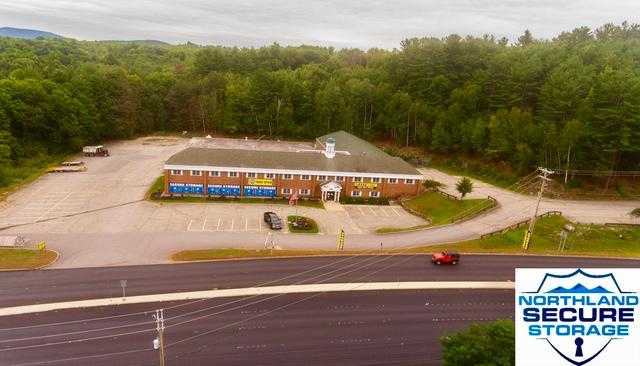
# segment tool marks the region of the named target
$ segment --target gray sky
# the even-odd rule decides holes
[[[159,0],[0,0],[0,25],[44,30],[79,39],[90,40],[119,39],[155,39],[173,43],[191,42],[202,44],[216,44],[246,46],[257,46],[277,42],[284,45],[305,43],[341,47],[397,47],[403,38],[418,36],[443,36],[451,33],[480,35],[489,33],[514,39],[528,27],[537,38],[550,38],[562,31],[585,25],[593,27],[609,22],[619,23],[625,20],[640,23],[640,0],[341,0],[191,0],[183,1]]]

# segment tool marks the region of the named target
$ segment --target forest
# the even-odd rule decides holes
[[[444,38],[415,38],[402,41],[397,49],[336,49],[328,47],[271,45],[260,48],[234,48],[191,44],[169,45],[153,42],[108,42],[61,39],[22,40],[0,37],[0,187],[10,184],[22,167],[79,150],[82,145],[161,132],[264,136],[268,138],[308,139],[340,128],[370,140],[388,140],[399,146],[413,146],[444,154],[464,154],[495,162],[503,162],[523,173],[540,164],[552,168],[602,170],[640,170],[640,24],[606,24],[594,30],[584,27],[561,33],[551,40],[538,39],[526,30],[515,43],[489,35],[481,37],[451,35]]]

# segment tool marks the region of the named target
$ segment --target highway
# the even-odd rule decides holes
[[[330,282],[357,282],[363,276],[368,276],[361,281],[501,281],[514,280],[514,268],[522,267],[640,267],[640,261],[567,257],[476,255],[464,255],[459,265],[438,267],[430,264],[430,257],[423,255],[398,255],[391,256],[312,257],[308,258],[247,260],[181,264],[69,269],[0,273],[2,284],[0,288],[0,307],[63,301],[121,296],[120,280],[127,280],[126,295],[138,295],[216,289],[247,287],[262,285],[304,284]]]
[[[265,301],[259,298],[210,310],[206,314],[233,310],[172,328],[172,324],[193,319],[201,314],[166,321],[167,365],[440,365],[439,336],[471,323],[513,317],[513,293],[509,291],[448,291],[377,292],[322,294],[302,302],[307,295],[289,295]],[[18,330],[0,330],[0,365],[158,365],[158,354],[151,347],[155,334],[151,312],[145,315],[76,324]],[[171,306],[176,304],[146,304],[114,308],[65,311],[25,316],[0,318],[0,329],[4,328],[107,316]],[[8,340],[141,323],[149,322],[139,326],[72,335],[17,341]],[[230,300],[212,300],[164,312],[167,318]],[[138,331],[143,333],[71,343],[67,341]],[[52,344],[45,347],[18,349],[44,343]],[[175,345],[178,341],[197,335],[203,335]],[[241,308],[237,307],[257,301],[263,302]],[[86,357],[99,354],[108,354],[102,357]]]
[[[155,334],[154,309],[165,308],[167,365],[441,365],[439,339],[442,335],[473,323],[513,317],[513,292],[508,290],[420,290],[416,291],[378,291],[335,293],[321,293],[200,300],[170,303],[151,303],[111,307],[63,310],[15,316],[0,317],[0,365],[158,365],[158,354],[151,346]],[[49,302],[121,296],[120,279],[127,279],[127,296],[220,288],[234,288],[261,285],[372,281],[513,281],[515,267],[638,267],[640,262],[627,260],[517,256],[469,256],[459,266],[434,266],[423,256],[326,257],[237,261],[167,265],[75,269],[1,273],[0,307]]]

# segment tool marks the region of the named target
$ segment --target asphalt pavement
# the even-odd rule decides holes
[[[260,285],[273,285],[376,281],[380,282],[397,281],[503,281],[514,280],[514,269],[518,267],[640,267],[640,261],[628,260],[567,257],[478,255],[465,255],[458,266],[435,266],[430,263],[430,257],[422,255],[318,257],[283,259],[237,260],[202,263],[70,269],[57,269],[38,271],[0,273],[0,307],[96,298],[117,297],[122,295],[121,280],[127,280],[126,295],[139,295],[217,289],[248,287]]]
[[[375,292],[286,295],[274,299],[254,298],[232,303],[233,299],[209,300],[165,311],[166,365],[323,365],[441,365],[439,337],[471,323],[513,318],[513,291],[447,290],[440,291]],[[141,366],[159,364],[159,353],[152,349],[155,324],[151,316],[155,308],[179,305],[167,303],[53,312],[0,318],[0,365]],[[121,315],[141,311],[149,312],[133,316],[25,329],[11,329],[28,325],[55,323],[100,317]],[[183,315],[207,308],[201,313]]]

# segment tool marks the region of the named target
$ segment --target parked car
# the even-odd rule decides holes
[[[283,223],[279,216],[276,213],[272,212],[265,212],[264,215],[264,221],[269,225],[272,230],[281,230],[283,227]]]
[[[442,252],[433,254],[431,259],[432,263],[439,265],[444,264],[450,264],[454,265],[458,264],[460,260],[460,255],[457,253],[444,251]]]

